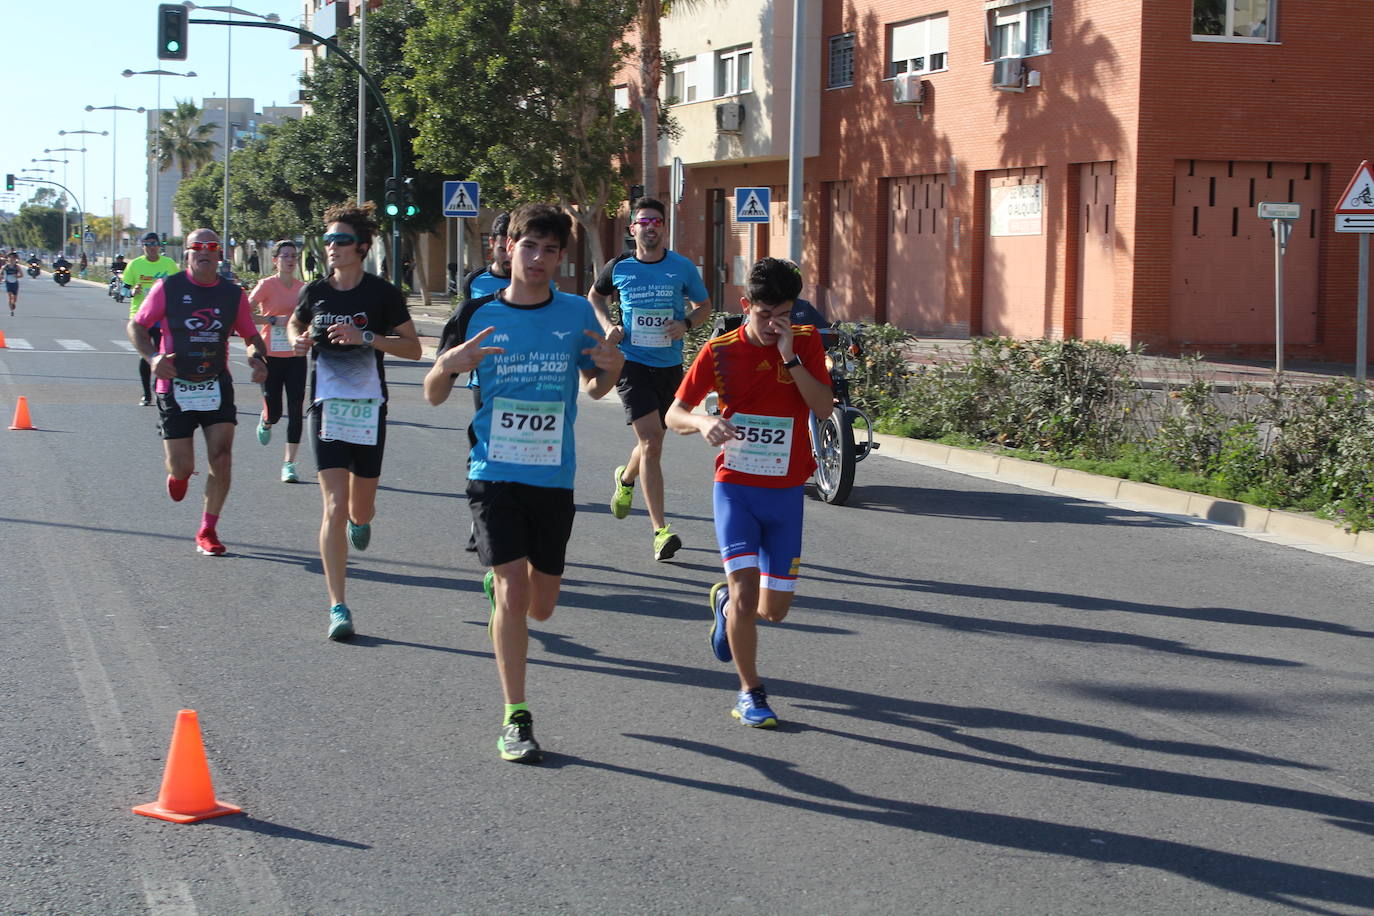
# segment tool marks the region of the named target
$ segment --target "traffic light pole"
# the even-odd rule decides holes
[[[334,41],[302,28],[277,23],[253,21],[237,21],[189,18],[187,24],[204,24],[254,28],[262,28],[286,31],[305,37],[326,47],[332,53],[337,55],[361,77],[376,100],[387,130],[392,150],[392,176],[399,184],[401,173],[401,149],[393,119],[385,98],[379,87],[363,67]],[[393,219],[391,229],[392,248],[390,257],[392,281],[398,287],[402,286],[403,274],[401,263],[399,220]],[[231,151],[225,150],[225,156],[229,155]]]
[[[19,183],[29,183],[51,185],[60,188],[69,195],[76,204],[78,211],[82,216],[81,227],[83,246],[85,229],[84,220],[85,211],[81,202],[73,192],[61,183],[50,180],[14,177],[14,182]],[[65,236],[62,240],[62,246],[64,253],[68,240]],[[63,206],[64,226],[67,207]]]

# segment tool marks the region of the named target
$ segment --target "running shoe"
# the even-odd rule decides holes
[[[332,606],[329,613],[330,617],[329,627],[327,633],[327,639],[341,641],[351,638],[355,633],[350,610],[345,604],[340,603]]]
[[[256,429],[257,438],[260,444],[265,446],[270,443],[272,433],[270,425],[265,423],[265,418],[260,416]]]
[[[360,551],[365,551],[370,544],[371,532],[371,523],[365,523],[360,525],[356,525],[349,519],[347,527],[349,540],[354,548]]]
[[[196,549],[199,554],[210,556],[221,556],[227,552],[227,548],[219,541],[215,529],[204,529],[196,535]]]
[[[682,546],[682,542],[678,536],[670,531],[670,525],[666,525],[656,531],[654,542],[654,556],[657,561],[665,561],[671,559]]]
[[[542,761],[542,752],[532,733],[532,715],[526,710],[518,710],[511,715],[498,740],[498,750],[503,760],[521,763],[537,763]]]
[[[179,480],[168,474],[166,486],[169,496],[173,501],[179,502],[183,500],[186,495],[190,478]]]
[[[712,610],[713,620],[710,630],[709,641],[713,653],[719,661],[729,663],[732,659],[732,652],[729,644],[726,623],[726,609],[728,602],[728,589],[726,581],[712,585],[709,595],[709,602]]]
[[[483,590],[490,604],[490,612],[488,626],[488,632],[489,638],[491,638],[495,612],[496,612],[496,604],[494,594],[494,570],[488,570],[485,575],[483,581]]]
[[[140,406],[152,406],[153,400],[150,395],[143,395],[139,402]]]
[[[297,472],[295,461],[284,461],[281,471],[281,481],[285,483],[297,483],[299,479]]]
[[[751,690],[741,690],[738,694],[737,704],[732,710],[732,716],[739,720],[741,724],[757,728],[775,728],[779,722],[769,706],[766,691],[763,684]]]
[[[630,514],[633,498],[633,484],[624,484],[622,476],[626,466],[618,466],[614,472],[614,488],[610,506],[613,516],[618,519],[624,519]]]

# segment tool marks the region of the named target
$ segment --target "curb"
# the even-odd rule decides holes
[[[1163,513],[1183,516],[1316,547],[1319,552],[1356,554],[1366,562],[1374,562],[1374,531],[1350,533],[1334,522],[1291,511],[1271,509],[1141,482],[1122,479],[927,441],[874,433],[874,440],[882,445],[881,454],[962,473],[999,479],[1008,483],[1048,489],[1097,501],[1121,501],[1142,505]]]

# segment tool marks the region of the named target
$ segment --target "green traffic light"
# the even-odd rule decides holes
[[[399,207],[393,203],[388,203],[385,207],[386,215],[394,217],[399,213]]]
[[[407,207],[406,211],[406,215],[408,218],[416,216],[418,213],[418,208],[412,204]]]
[[[168,52],[175,53],[180,50],[180,46],[179,42],[173,40],[168,42],[166,46]]]

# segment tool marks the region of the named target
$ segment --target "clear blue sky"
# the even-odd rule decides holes
[[[199,106],[204,98],[226,95],[227,43],[232,32],[232,95],[253,98],[259,110],[265,105],[287,104],[302,66],[301,52],[290,50],[296,36],[283,31],[204,25],[190,25],[187,61],[159,61],[156,56],[156,3],[148,0],[70,0],[48,8],[3,0],[5,28],[0,63],[7,98],[0,124],[0,171],[24,177],[57,179],[83,198],[81,153],[44,153],[44,149],[85,146],[85,209],[99,216],[110,213],[112,183],[118,198],[131,197],[133,223],[146,224],[145,116],[131,112],[85,111],[85,106],[119,105],[156,108],[157,78],[152,76],[121,77],[124,70],[196,71],[196,78],[162,77],[162,107],[171,107],[174,98],[192,98]],[[234,6],[254,13],[279,15],[283,24],[301,26],[302,0],[247,0],[235,3],[205,0],[206,5]],[[21,186],[23,193],[6,194],[0,184],[0,209],[14,212],[37,188]],[[117,118],[117,149],[109,136],[62,137],[59,130],[111,130]],[[31,162],[48,156],[69,159],[66,182],[60,164]],[[225,19],[225,14],[197,10],[192,18]],[[56,174],[21,173],[20,168],[55,168]]]

